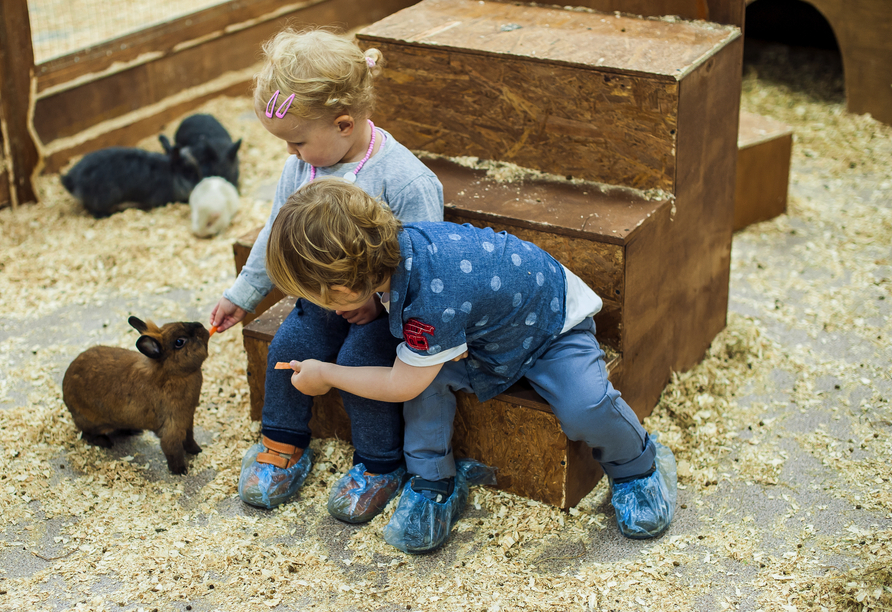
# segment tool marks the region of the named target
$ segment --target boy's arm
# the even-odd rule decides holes
[[[398,403],[410,400],[421,394],[432,382],[442,368],[443,363],[421,367],[407,365],[397,358],[392,367],[349,367],[315,360],[291,361],[293,372],[291,380],[293,386],[306,395],[322,395],[333,387],[358,396],[378,401]]]

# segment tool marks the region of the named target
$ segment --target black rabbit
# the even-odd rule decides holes
[[[238,151],[242,141],[233,142],[229,133],[216,118],[208,114],[194,114],[183,120],[175,133],[173,147],[163,134],[158,137],[165,151],[172,155],[176,150],[183,151],[188,150],[198,162],[204,177],[219,176],[227,180],[234,186],[238,187],[239,171]]]
[[[179,150],[166,154],[151,152],[136,148],[122,147],[111,147],[88,153],[61,179],[65,188],[82,203],[88,212],[96,218],[106,217],[125,208],[136,207],[146,210],[173,202],[187,202],[193,188],[202,178],[198,162],[188,150]]]

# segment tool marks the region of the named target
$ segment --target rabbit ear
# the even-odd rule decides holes
[[[162,355],[162,348],[160,342],[156,339],[150,336],[143,335],[137,340],[136,345],[137,349],[143,354],[152,359],[159,359]]]
[[[239,140],[232,144],[228,149],[226,153],[226,158],[230,161],[234,161],[237,153],[239,149],[243,139],[239,139]]]
[[[130,316],[128,321],[131,326],[142,334],[148,329],[148,327],[145,322],[134,316]]]
[[[162,134],[163,135],[159,135],[159,141],[164,149],[165,153],[170,154],[171,150],[172,150],[172,146],[169,140],[166,136]]]

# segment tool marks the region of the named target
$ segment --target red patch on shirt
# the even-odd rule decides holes
[[[410,347],[416,350],[428,350],[429,346],[428,341],[424,334],[432,336],[435,330],[434,326],[424,323],[417,319],[408,319],[403,328],[403,335],[406,342]]]

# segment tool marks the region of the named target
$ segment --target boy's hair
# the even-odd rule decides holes
[[[340,285],[367,297],[395,272],[400,262],[399,233],[402,225],[388,207],[370,196],[360,188],[341,179],[325,177],[307,184],[290,196],[279,212],[273,223],[267,245],[266,266],[269,277],[284,293],[312,300],[317,297],[328,303],[332,286]]]
[[[379,73],[383,64],[383,54],[376,49],[361,50],[351,37],[320,28],[297,31],[287,27],[263,45],[264,64],[261,70],[254,78],[254,91],[255,107],[264,108],[276,91],[281,92],[277,100],[281,102],[294,93],[294,99],[287,111],[303,119],[315,119],[333,117],[346,113],[362,118],[370,117],[374,109],[373,77]]]

